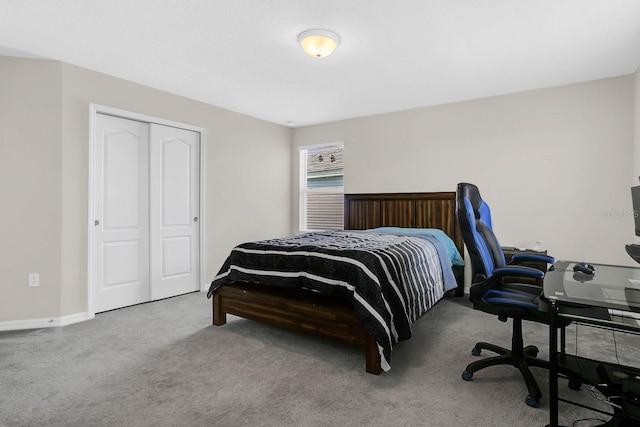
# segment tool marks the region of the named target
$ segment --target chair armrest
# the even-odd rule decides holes
[[[530,254],[517,254],[512,257],[511,263],[518,264],[522,262],[546,262],[547,264],[551,264],[555,263],[555,258],[548,256],[544,255]]]
[[[496,268],[493,272],[491,278],[501,278],[507,276],[521,276],[533,278],[538,279],[544,279],[544,272],[532,267],[513,265],[509,265],[505,267]]]

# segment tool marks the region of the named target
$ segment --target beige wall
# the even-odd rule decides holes
[[[202,223],[205,228],[205,283],[212,279],[233,246],[244,241],[289,234],[290,225],[290,167],[291,163],[290,132],[287,128],[64,63],[0,57],[0,62],[14,78],[15,82],[7,82],[3,75],[1,85],[0,118],[12,114],[0,128],[3,152],[10,149],[15,152],[13,162],[2,156],[2,163],[10,163],[8,171],[2,167],[3,185],[10,192],[3,204],[20,210],[0,213],[1,222],[12,228],[2,246],[3,276],[0,321],[73,315],[87,310],[87,264],[89,104],[93,103],[205,128],[205,215]],[[40,271],[42,286],[31,289],[27,287],[27,274],[31,271]],[[26,135],[7,148],[4,140],[27,131]],[[25,225],[17,229],[10,223],[24,220]],[[31,173],[41,169],[40,179]],[[13,88],[9,93],[4,86]]]
[[[0,194],[2,198],[2,208],[0,212],[0,269],[1,273],[0,292],[0,320],[54,316],[60,312],[60,265],[61,219],[61,64],[49,61],[27,60],[0,56]],[[28,272],[39,272],[42,285],[38,288],[28,288]]]
[[[633,76],[622,77],[362,118],[296,129],[293,135],[294,146],[343,140],[345,144],[345,192],[386,192],[455,191],[457,182],[475,182],[492,208],[496,232],[503,245],[531,247],[536,240],[544,241],[543,246],[557,258],[621,264],[633,263],[624,251],[624,244],[634,240],[632,218],[618,214],[630,209],[629,181],[633,170]],[[293,223],[297,224],[297,181],[292,177]],[[292,167],[297,170],[297,157],[293,156]]]
[[[290,129],[60,62],[0,56],[0,174],[4,209],[0,215],[3,243],[0,247],[0,263],[3,273],[0,285],[0,322],[66,316],[86,311],[87,261],[87,225],[89,102],[202,127],[206,131],[205,168],[205,282],[215,274],[232,246],[243,241],[285,235],[297,228],[297,153],[292,154]],[[639,175],[640,110],[640,73],[636,75],[299,128],[293,131],[293,146],[339,141],[345,141],[346,192],[453,191],[458,181],[476,182],[492,207],[497,233],[504,245],[529,246],[538,239],[555,257],[634,265],[624,251],[624,244],[634,240],[632,218],[619,214],[630,211],[629,181]],[[27,273],[40,272],[41,287],[28,288]]]

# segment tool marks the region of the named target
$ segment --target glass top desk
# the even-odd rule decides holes
[[[640,268],[595,264],[595,273],[591,275],[572,271],[576,262],[566,261],[559,261],[554,264],[554,271],[547,272],[544,279],[544,297],[549,300],[551,307],[549,342],[550,371],[549,376],[550,427],[558,426],[558,400],[574,404],[576,403],[558,397],[558,373],[560,367],[571,372],[572,363],[577,363],[576,359],[580,359],[581,367],[579,371],[583,382],[597,385],[603,382],[602,369],[609,369],[612,365],[568,355],[558,353],[557,334],[560,319],[640,334],[640,323],[635,319],[640,319]],[[609,425],[614,426],[639,425],[640,421],[631,421],[635,424],[627,424],[619,419],[627,416],[614,408],[613,419]],[[593,368],[590,373],[584,369],[585,361],[592,363]],[[622,383],[616,392],[622,394]],[[636,372],[629,368],[634,377]],[[638,406],[638,416],[640,416],[640,406]]]

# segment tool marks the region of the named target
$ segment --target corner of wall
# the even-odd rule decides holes
[[[3,209],[0,214],[0,221],[7,226],[3,230],[3,244],[0,248],[0,259],[4,259],[3,270],[3,297],[0,301],[0,321],[20,321],[24,319],[58,318],[61,314],[60,301],[60,251],[61,233],[60,229],[61,159],[62,134],[61,127],[61,62],[51,60],[10,57],[0,57],[0,94],[0,138],[3,142],[0,146],[0,191],[3,195],[3,204],[11,209]],[[29,287],[27,278],[30,273],[39,273],[41,283],[36,287]]]

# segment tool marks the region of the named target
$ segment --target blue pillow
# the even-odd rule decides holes
[[[412,228],[390,227],[381,227],[370,230],[375,232],[408,236],[428,236],[433,237],[439,240],[446,250],[450,258],[452,265],[464,266],[464,260],[452,239],[443,231],[439,229],[434,229],[430,228],[426,229]]]

